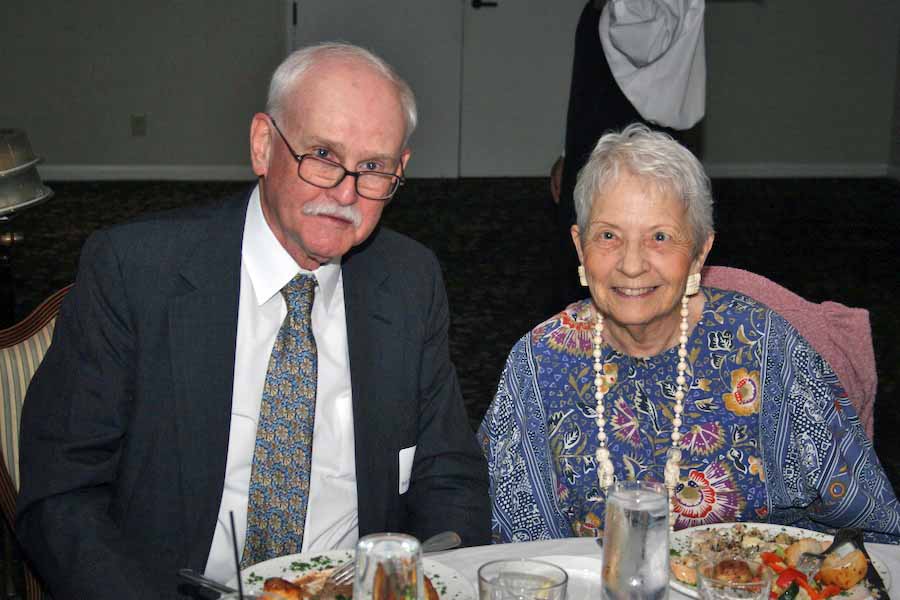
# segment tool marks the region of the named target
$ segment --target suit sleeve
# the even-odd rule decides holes
[[[132,545],[140,542],[123,538],[112,516],[112,501],[123,440],[127,433],[132,396],[135,348],[135,338],[121,265],[107,234],[92,235],[83,251],[76,284],[65,300],[57,321],[52,344],[32,381],[24,405],[21,423],[21,489],[17,505],[16,532],[27,557],[55,598],[159,598],[165,596],[153,586],[161,583],[151,566],[139,563]]]
[[[426,307],[426,334],[421,352],[419,391],[418,439],[409,492],[407,496],[407,509],[414,534],[421,539],[445,530],[453,530],[460,534],[464,545],[477,545],[490,543],[490,510],[486,462],[468,422],[456,373],[450,359],[448,342],[449,312],[446,293],[438,264],[432,255],[432,276]]]

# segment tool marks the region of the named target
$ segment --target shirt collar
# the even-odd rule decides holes
[[[261,305],[267,302],[278,293],[297,273],[311,273],[316,277],[321,298],[325,307],[330,307],[335,290],[340,280],[340,257],[331,260],[313,271],[309,271],[298,266],[276,238],[269,227],[261,210],[259,185],[257,185],[251,194],[246,215],[242,249],[242,259],[252,284],[257,304]]]

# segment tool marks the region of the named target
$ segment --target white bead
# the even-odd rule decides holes
[[[677,442],[681,439],[682,435],[677,431],[673,431],[671,435],[671,439],[675,442]]]
[[[686,380],[684,376],[679,374],[676,378],[676,383],[681,386],[685,385]]]
[[[683,407],[681,403],[676,403],[673,408],[674,411],[676,415],[680,415],[683,411]]]
[[[682,359],[686,358],[688,353],[686,349],[682,347],[683,348],[679,348],[678,353],[679,358]]]
[[[681,335],[679,338],[679,343],[683,345],[687,343],[688,339],[689,338],[685,335]]]
[[[598,373],[602,371],[602,365],[599,363],[595,363],[593,366],[593,370]]]
[[[682,422],[681,418],[675,417],[672,422],[674,428],[678,428],[681,426]]]
[[[676,401],[680,401],[683,400],[684,396],[684,392],[681,390],[676,390],[675,394],[674,394]]]
[[[601,351],[599,348],[593,350],[593,356],[595,359],[599,359],[601,356]]]

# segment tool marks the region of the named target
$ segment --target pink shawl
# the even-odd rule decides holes
[[[716,266],[709,266],[702,271],[703,282],[706,286],[735,291],[748,296],[764,304],[785,318],[832,367],[858,413],[860,421],[871,440],[873,434],[874,408],[877,384],[877,377],[868,311],[857,308],[851,308],[835,302],[813,303],[762,276],[736,268]]]

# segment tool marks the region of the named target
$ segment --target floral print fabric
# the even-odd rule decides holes
[[[736,293],[704,288],[705,308],[689,339],[681,447],[681,480],[675,492],[675,529],[712,523],[753,520],[788,522],[807,526],[810,515],[834,524],[864,523],[874,530],[900,535],[897,501],[833,371],[784,320],[761,304]],[[509,541],[598,534],[602,528],[606,495],[598,487],[596,469],[597,428],[593,383],[591,334],[594,316],[586,299],[538,326],[518,342],[509,357],[498,391],[479,432],[489,463],[494,510],[493,527],[496,541]],[[617,479],[662,481],[666,450],[670,448],[678,351],[677,346],[651,358],[632,358],[604,346],[602,356],[608,443]],[[846,467],[848,459],[855,468],[865,464],[871,477],[851,495],[865,498],[859,515],[846,515]],[[796,434],[812,443],[794,451]],[[797,375],[810,379],[805,386],[798,385]],[[792,347],[803,348],[803,358],[790,351]],[[886,506],[879,516],[874,505]],[[808,358],[819,357],[814,366]]]

